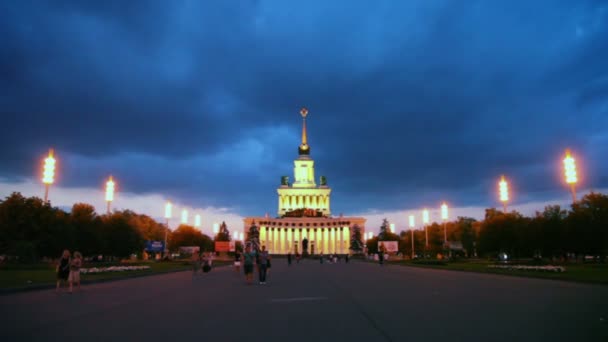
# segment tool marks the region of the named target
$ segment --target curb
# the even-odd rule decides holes
[[[101,283],[131,279],[143,277],[173,273],[187,271],[187,268],[182,270],[173,270],[147,274],[143,274],[127,275],[124,277],[111,278],[103,279],[91,280],[87,280],[81,281],[81,285],[88,285]],[[0,289],[0,296],[5,295],[23,292],[26,292],[42,290],[52,289],[56,287],[56,283],[49,283],[24,287]]]
[[[87,280],[81,281],[81,285],[87,285],[132,279],[173,273],[189,271],[192,270],[187,267],[183,269],[164,271],[153,273],[148,273],[131,275],[127,275],[124,277],[120,277],[103,279],[91,280]],[[45,284],[35,285],[24,287],[10,288],[0,289],[0,296],[18,293],[52,289],[56,287],[56,283],[49,283]],[[229,265],[218,265],[213,268],[218,268],[223,267]]]

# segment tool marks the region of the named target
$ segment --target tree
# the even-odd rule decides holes
[[[138,253],[142,251],[144,247],[144,240],[135,227],[130,224],[128,218],[128,214],[126,215],[122,212],[116,211],[110,215],[105,215],[102,220],[102,236],[104,240],[104,254],[124,258],[128,257],[132,254]]]
[[[379,230],[378,239],[380,241],[398,241],[400,237],[396,234],[391,232],[390,229],[390,225],[387,219],[385,217],[382,222],[381,226]]]
[[[231,241],[231,238],[230,233],[225,222],[222,222],[222,224],[220,226],[218,234],[216,234],[215,239],[215,241]]]
[[[354,253],[362,253],[363,251],[363,246],[361,229],[356,223],[353,227],[353,232],[351,236],[350,246],[350,250]]]
[[[214,250],[214,246],[213,242],[210,237],[204,234],[199,230],[193,227],[188,225],[182,224],[176,230],[171,233],[169,241],[169,247],[171,251],[178,251],[179,247],[192,246],[196,246],[200,247],[201,251],[210,251]]]
[[[603,260],[608,253],[608,196],[593,192],[582,197],[583,198],[572,205],[572,210],[567,219],[568,238],[572,241],[571,248],[575,253],[582,253],[600,256]]]
[[[92,205],[83,203],[77,203],[73,205],[69,218],[74,232],[74,249],[78,250],[84,255],[95,255],[100,253],[104,250],[101,226],[101,219],[96,215],[94,207]]]

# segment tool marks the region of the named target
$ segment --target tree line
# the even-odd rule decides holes
[[[527,217],[516,211],[505,213],[495,208],[486,209],[484,219],[480,221],[466,217],[459,217],[455,220],[445,223],[447,240],[461,242],[464,256],[495,257],[500,253],[504,253],[513,258],[547,258],[564,259],[571,257],[588,255],[598,257],[602,260],[608,255],[608,195],[593,192],[584,196],[568,209],[561,208],[558,204],[545,207],[543,211],[538,211],[531,217]],[[439,253],[445,253],[444,238],[444,224],[434,223],[427,226],[427,233],[422,229],[414,230],[414,248],[416,255],[425,254],[433,257]],[[406,255],[411,255],[412,230],[401,231],[399,235],[390,232],[388,220],[384,219],[379,235],[367,241],[366,246],[369,253],[378,253],[378,241],[399,241],[399,251]],[[425,239],[428,232],[428,247]]]
[[[181,225],[171,232],[164,224],[156,222],[152,217],[127,210],[98,215],[91,204],[75,203],[69,212],[60,208],[54,207],[37,197],[25,197],[16,192],[0,201],[0,255],[15,257],[22,261],[33,261],[45,258],[57,258],[64,249],[80,251],[84,256],[95,256],[99,255],[125,258],[134,254],[141,255],[145,247],[145,241],[164,241],[166,234],[170,251],[177,252],[180,246],[199,246],[202,251],[214,251],[214,239],[220,241],[230,241],[230,234],[226,225],[222,223],[221,231],[213,238],[188,225]]]

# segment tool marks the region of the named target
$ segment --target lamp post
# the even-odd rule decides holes
[[[413,261],[415,255],[414,244],[414,235],[415,219],[414,215],[410,215],[409,218],[409,224],[411,232],[411,237],[412,253],[411,257]]]
[[[499,182],[499,187],[500,201],[503,202],[503,209],[504,213],[507,213],[507,203],[509,200],[509,196],[508,183],[505,178],[503,174],[500,181]]]
[[[168,232],[169,230],[169,222],[172,216],[172,206],[171,202],[168,201],[165,206],[165,211],[166,227],[167,225],[165,232],[165,244],[164,242],[165,248],[165,256],[168,250],[167,241]]]
[[[448,219],[448,206],[444,201],[441,206],[441,217],[443,222],[444,230],[444,244],[447,244],[447,233],[446,222]]]
[[[185,209],[183,209],[181,215],[181,223],[186,225],[187,223],[188,225],[188,211]]]
[[[444,234],[444,248],[448,248],[447,237],[447,230],[446,223],[448,219],[449,215],[448,214],[448,206],[444,201],[441,206],[441,217],[443,222]]]
[[[428,250],[428,231],[427,227],[429,222],[429,211],[425,208],[422,213],[422,219],[425,231],[425,237],[426,247]]]
[[[572,196],[572,200],[574,204],[576,201],[576,191],[575,186],[578,180],[576,168],[576,164],[575,160],[571,155],[571,153],[569,149],[566,150],[566,155],[563,161],[564,165],[564,169],[566,181],[566,183],[570,185]]]
[[[115,183],[112,176],[110,176],[108,181],[106,183],[106,192],[105,199],[107,203],[107,214],[109,215],[111,212],[111,203],[114,199]]]
[[[395,231],[395,224],[393,223],[390,224],[390,229],[391,233],[393,233],[394,235]]]
[[[196,216],[195,214],[195,221],[194,225],[196,228],[200,228],[201,224],[201,217],[198,213]]]
[[[51,148],[47,157],[44,161],[43,174],[43,182],[45,185],[44,203],[48,203],[48,196],[50,185],[53,184],[54,180],[56,161],[54,157],[54,152]]]

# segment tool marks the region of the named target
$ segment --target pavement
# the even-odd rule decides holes
[[[608,286],[574,283],[559,281],[406,267],[394,265],[386,266],[363,262],[324,264],[309,260],[287,266],[285,260],[276,259],[265,285],[246,285],[242,273],[237,274],[232,267],[219,267],[206,274],[193,278],[191,272],[181,272],[84,286],[80,293],[68,294],[45,290],[0,296],[0,341],[178,341],[182,340],[221,341],[451,341],[608,341]]]

